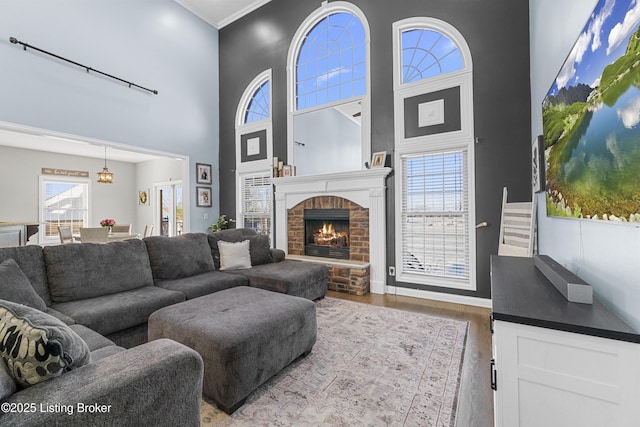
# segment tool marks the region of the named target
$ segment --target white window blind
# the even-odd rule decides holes
[[[401,210],[402,214],[402,270],[406,274],[440,278],[446,281],[468,282],[470,273],[468,179],[467,150],[450,151],[415,154],[407,154],[402,156],[403,185]]]
[[[265,173],[243,175],[241,179],[242,215],[242,221],[243,227],[253,229],[261,234],[270,235],[271,231],[272,203],[273,193],[272,194],[271,175],[270,171]]]
[[[71,226],[73,234],[79,234],[79,229],[88,225],[88,198],[89,184],[85,181],[72,181],[43,179],[41,182],[41,197],[42,201],[41,208],[41,216],[45,226],[45,230],[43,241],[59,240],[58,231],[58,226]]]

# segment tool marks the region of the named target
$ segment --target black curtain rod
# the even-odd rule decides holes
[[[10,37],[9,41],[13,44],[18,44],[22,45],[25,52],[29,48],[54,57],[61,60],[68,62],[77,66],[85,69],[88,73],[91,71],[113,79],[117,80],[126,84],[131,88],[132,86],[152,93],[157,95],[158,91],[144,87],[128,81],[109,74],[92,68],[71,60],[36,47],[30,45],[21,41],[20,41],[13,37]]]

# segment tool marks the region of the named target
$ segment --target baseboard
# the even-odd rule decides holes
[[[492,308],[491,299],[489,299],[452,294],[436,292],[405,288],[401,287],[387,286],[387,294],[391,294],[439,301],[485,308]]]

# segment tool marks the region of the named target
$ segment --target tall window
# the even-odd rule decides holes
[[[262,234],[272,236],[272,202],[273,194],[271,182],[273,158],[271,108],[271,70],[267,70],[260,74],[247,86],[239,104],[236,116],[236,184],[237,192],[236,215],[235,219],[239,227],[251,228]]]
[[[449,24],[431,18],[413,18],[394,23],[394,86],[396,134],[395,161],[399,178],[396,182],[396,252],[397,282],[403,282],[471,290],[475,290],[475,243],[473,161],[473,113],[471,58],[464,38]]]
[[[288,105],[287,130],[287,162],[296,166],[297,175],[337,173],[362,169],[365,162],[370,161],[371,152],[370,141],[370,111],[369,50],[370,40],[368,23],[362,11],[353,4],[343,1],[324,2],[299,26],[290,46],[287,61],[287,93]],[[320,157],[341,160],[319,162]]]
[[[79,234],[79,228],[87,226],[89,215],[89,180],[72,180],[43,176],[40,180],[40,222],[44,224],[44,233],[40,233],[41,243],[59,243],[58,226],[71,226],[73,234]]]

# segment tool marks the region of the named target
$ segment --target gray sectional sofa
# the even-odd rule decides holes
[[[90,362],[57,377],[8,394],[3,401],[11,411],[0,411],[0,425],[198,425],[203,371],[202,358],[194,351],[174,341],[164,339],[147,342],[147,322],[151,314],[163,307],[238,286],[251,286],[312,299],[324,298],[327,288],[327,270],[323,266],[284,259],[284,252],[269,248],[268,239],[250,230],[236,229],[211,234],[195,233],[172,238],[154,237],[101,244],[72,244],[42,247],[30,246],[0,249],[0,311],[11,308],[11,302],[22,304],[38,313],[44,313],[52,329],[70,329],[86,348]],[[221,271],[218,240],[230,242],[250,242],[251,267]],[[58,406],[66,402],[72,405],[85,404],[110,405],[107,412],[77,411],[71,416]],[[27,404],[37,404],[36,411],[25,410]],[[8,351],[6,342],[0,342],[0,350]]]

